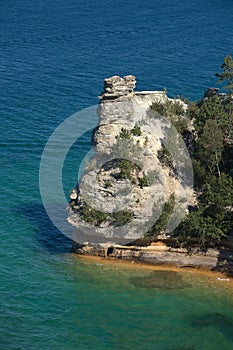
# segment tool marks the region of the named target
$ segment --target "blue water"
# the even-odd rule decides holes
[[[14,350],[87,349],[232,349],[233,301],[231,289],[213,279],[182,272],[174,275],[174,286],[168,290],[165,276],[148,271],[83,261],[70,255],[71,242],[56,229],[47,217],[40,198],[38,175],[41,155],[48,138],[57,126],[69,116],[85,107],[98,103],[97,96],[101,93],[104,78],[116,74],[120,75],[133,74],[137,77],[137,90],[167,89],[170,96],[183,95],[194,100],[199,99],[207,87],[216,85],[216,76],[225,55],[232,52],[233,24],[233,4],[231,0],[182,1],[160,0],[139,1],[47,0],[30,1],[2,0],[0,6],[0,79],[1,83],[0,106],[0,146],[1,150],[0,167],[1,234],[0,257],[0,349]],[[74,146],[66,161],[63,173],[64,191],[74,187],[77,179],[77,166],[90,147],[89,134],[81,139],[81,151],[77,152]]]

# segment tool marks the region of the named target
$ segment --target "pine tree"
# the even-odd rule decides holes
[[[233,60],[231,56],[232,55],[227,55],[224,59],[224,61],[221,67],[223,70],[222,74],[216,73],[216,75],[219,79],[218,80],[219,83],[225,82],[227,85],[224,86],[224,89],[229,90],[230,96],[232,96],[233,92]]]

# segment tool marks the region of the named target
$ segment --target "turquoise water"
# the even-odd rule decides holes
[[[232,349],[233,309],[232,292],[216,279],[188,274],[167,274],[116,266],[103,265],[76,259],[70,255],[71,242],[56,229],[47,217],[40,198],[38,175],[41,155],[48,138],[56,127],[70,115],[83,108],[98,103],[97,96],[102,92],[103,78],[113,75],[133,74],[137,76],[139,90],[167,88],[170,96],[181,94],[193,99],[199,99],[207,87],[216,85],[214,74],[218,71],[225,55],[232,52],[233,22],[233,5],[230,0],[222,1],[213,0],[189,2],[164,0],[160,1],[109,1],[41,0],[34,3],[30,0],[14,1],[3,0],[0,5],[0,77],[1,81],[0,108],[0,147],[1,151],[0,166],[1,233],[0,238],[0,303],[1,307],[0,328],[0,349],[6,350],[25,349],[140,349]],[[72,149],[65,163],[63,174],[65,192],[76,185],[78,164],[90,147],[90,138],[87,133]]]

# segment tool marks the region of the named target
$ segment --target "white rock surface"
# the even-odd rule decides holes
[[[133,92],[136,82],[134,75],[122,78],[115,76],[104,80],[104,92],[100,97],[101,101],[98,107],[99,124],[95,131],[93,138],[96,154],[96,159],[83,176],[79,185],[79,191],[76,208],[76,212],[70,211],[68,221],[77,228],[87,233],[86,241],[91,241],[95,236],[97,241],[101,242],[101,238],[105,237],[117,243],[124,243],[142,236],[158,218],[165,203],[174,192],[176,199],[176,204],[170,220],[170,228],[186,214],[187,206],[193,203],[194,199],[191,179],[185,180],[180,176],[173,176],[169,168],[163,166],[158,159],[158,153],[164,140],[172,147],[172,154],[177,167],[186,171],[183,161],[188,164],[188,156],[186,151],[181,149],[176,134],[173,142],[167,141],[170,124],[167,120],[151,114],[150,106],[154,102],[165,102],[167,98],[165,91],[151,91]],[[84,202],[96,210],[111,214],[120,210],[128,210],[133,211],[134,217],[131,223],[120,227],[115,227],[108,221],[97,227],[81,220],[78,211]],[[114,157],[127,159],[138,165],[140,169],[132,172],[135,183],[128,179],[116,179],[120,168],[103,168],[104,163],[110,162]],[[136,124],[141,127],[141,136],[132,136],[130,140],[121,140],[121,147],[117,147],[120,133],[122,128],[132,130]],[[143,188],[139,186],[139,179],[144,174],[149,177],[152,172],[156,174],[154,182]],[[187,176],[192,176],[192,171],[189,167]],[[76,200],[74,191],[71,198]],[[135,151],[131,149],[133,143]],[[153,212],[157,210],[157,216]]]

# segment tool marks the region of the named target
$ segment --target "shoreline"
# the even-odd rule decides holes
[[[188,267],[178,267],[174,265],[170,264],[151,264],[146,262],[142,262],[131,260],[122,260],[117,258],[107,257],[88,255],[80,255],[76,253],[71,253],[71,256],[78,260],[89,261],[93,263],[100,263],[104,265],[119,266],[131,269],[135,269],[155,271],[172,271],[182,273],[194,274],[198,276],[209,277],[216,282],[222,283],[221,287],[229,287],[233,290],[233,278],[229,277],[222,273],[218,271],[212,271],[206,268]]]
[[[96,257],[100,257],[106,260],[111,260],[125,262],[132,264],[132,263],[145,266],[173,267],[179,270],[183,269],[198,270],[220,273],[225,279],[229,278],[233,279],[233,253],[232,249],[209,249],[205,251],[201,251],[200,249],[196,248],[191,251],[185,248],[175,248],[167,244],[163,241],[159,241],[155,242],[152,242],[151,245],[145,246],[125,246],[107,243],[101,243],[95,246],[87,245],[81,245],[78,243],[73,242],[72,252],[80,256]]]

